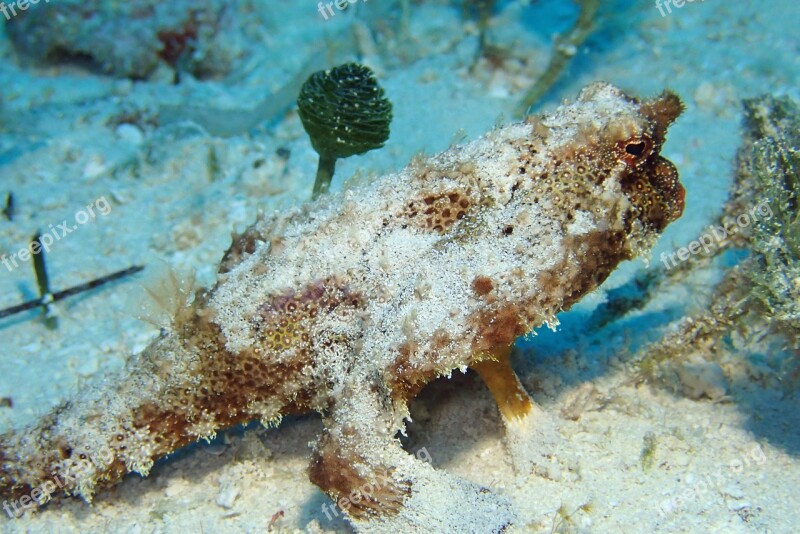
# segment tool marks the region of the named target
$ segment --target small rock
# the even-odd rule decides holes
[[[684,467],[688,466],[691,461],[691,457],[687,454],[683,452],[677,452],[672,456],[671,461],[675,466]]]
[[[693,355],[686,361],[676,367],[676,372],[681,382],[683,394],[692,399],[698,399],[705,396],[712,400],[716,400],[724,397],[726,390],[726,381],[722,370],[717,363],[705,360],[701,355]]]
[[[739,500],[744,498],[744,491],[738,485],[734,484],[730,484],[723,488],[722,491],[723,495],[735,499]]]
[[[76,362],[75,372],[81,376],[92,376],[98,372],[100,366],[97,357],[92,355],[90,356],[85,355]]]
[[[206,446],[202,449],[204,453],[214,456],[220,456],[226,451],[227,447],[224,443],[214,443]]]
[[[132,193],[126,190],[111,190],[110,195],[113,202],[118,205],[122,205],[126,204],[131,201],[134,197]]]
[[[240,489],[235,481],[229,480],[222,483],[215,502],[219,506],[226,509],[231,509],[233,506],[240,493]]]
[[[189,487],[187,483],[180,479],[176,479],[178,480],[171,481],[167,486],[164,491],[166,496],[171,499],[176,498],[180,496],[186,492]]]
[[[115,82],[113,86],[113,91],[115,95],[122,96],[129,96],[133,90],[134,86],[133,82],[128,79],[123,79]]]
[[[120,140],[136,146],[140,145],[144,139],[144,134],[136,125],[128,123],[123,123],[118,125],[115,130],[115,134]]]
[[[602,394],[597,391],[593,384],[587,382],[575,390],[569,393],[561,410],[561,416],[566,419],[576,421],[580,419],[582,413],[589,411],[595,411],[603,408],[605,401]]]
[[[84,166],[83,171],[83,178],[88,179],[95,178],[106,172],[107,168],[104,159],[99,155],[95,155],[90,158]]]
[[[560,465],[555,461],[546,466],[546,478],[553,481],[560,481],[562,477],[562,471]]]

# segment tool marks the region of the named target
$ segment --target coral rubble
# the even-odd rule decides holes
[[[82,59],[113,75],[141,79],[150,77],[161,64],[179,70],[183,70],[199,77],[212,77],[225,74],[230,59],[225,51],[230,49],[222,42],[219,32],[225,20],[223,4],[209,0],[162,2],[154,0],[140,0],[136,2],[106,2],[95,0],[60,0],[47,5],[32,6],[30,10],[21,12],[8,23],[9,36],[23,56],[37,60]]]
[[[431,467],[403,451],[396,436],[409,416],[408,404],[428,382],[459,369],[475,368],[490,388],[509,431],[532,422],[536,410],[507,362],[515,338],[547,322],[604,281],[620,262],[647,252],[663,229],[683,212],[684,192],[673,165],[659,155],[668,127],[683,110],[679,98],[670,92],[641,102],[604,83],[585,88],[576,101],[544,116],[501,127],[472,142],[414,162],[401,171],[345,192],[263,218],[234,239],[220,266],[216,287],[189,294],[176,290],[176,310],[171,324],[115,379],[88,388],[27,429],[9,432],[0,438],[0,492],[18,511],[43,503],[62,491],[89,499],[97,491],[118,482],[129,471],[148,474],[155,460],[218,430],[255,419],[274,426],[285,414],[321,412],[325,429],[314,447],[309,475],[343,509],[359,531],[498,532],[515,520],[510,503],[501,495]],[[375,488],[368,496],[358,488]]]

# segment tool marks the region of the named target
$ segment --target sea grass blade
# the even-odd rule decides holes
[[[73,295],[99,287],[105,284],[116,280],[139,272],[143,270],[145,266],[133,266],[126,269],[112,273],[102,277],[61,291],[53,294],[54,301],[58,301]]]
[[[594,20],[600,4],[599,0],[579,0],[581,7],[580,13],[577,21],[567,34],[557,37],[549,65],[544,72],[522,98],[515,115],[524,116],[528,114],[530,108],[538,102],[550,89],[554,85],[569,62],[576,54],[578,49],[594,30]]]
[[[102,277],[52,294],[52,298],[51,303],[59,301],[73,295],[99,287],[105,284],[116,280],[139,272],[143,270],[145,266],[133,266],[126,269],[112,273]],[[1,310],[0,311],[0,319],[35,308],[42,305],[44,299],[40,298]]]

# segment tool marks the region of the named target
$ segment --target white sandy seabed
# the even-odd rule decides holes
[[[631,385],[629,344],[655,338],[668,315],[710,286],[699,287],[673,288],[625,321],[587,338],[580,335],[587,314],[606,297],[602,289],[564,317],[560,329],[523,342],[514,359],[527,387],[546,413],[541,423],[549,438],[527,444],[539,457],[531,474],[514,474],[496,409],[482,384],[471,375],[436,382],[413,404],[408,450],[427,449],[434,465],[508,495],[519,517],[511,532],[795,532],[800,524],[797,489],[800,484],[798,400],[777,387],[764,366],[734,382],[695,380],[679,392]],[[1,37],[0,190],[13,190],[18,211],[13,222],[0,221],[0,254],[23,249],[34,230],[61,223],[102,196],[112,207],[56,243],[47,257],[53,287],[62,288],[141,262],[155,279],[171,268],[210,283],[232,228],[243,229],[258,212],[302,201],[309,193],[317,159],[293,111],[241,135],[221,138],[190,124],[108,126],[109,119],[133,109],[157,110],[164,103],[188,102],[209,109],[247,107],[276,89],[326,46],[322,37],[347,30],[353,19],[342,14],[325,23],[312,2],[265,3],[248,15],[256,26],[248,51],[249,64],[235,82],[134,83],[91,74],[74,67],[21,67],[5,35]],[[664,236],[654,254],[687,244],[709,221],[726,197],[739,135],[740,99],[768,92],[798,96],[800,10],[792,0],[762,2],[711,0],[686,4],[663,18],[651,2],[603,2],[600,31],[591,38],[543,106],[552,107],[590,81],[604,79],[643,96],[671,87],[684,97],[689,110],[671,130],[664,154],[678,165],[688,192],[686,213]],[[263,532],[274,517],[272,531],[349,532],[348,524],[322,511],[328,499],[305,478],[309,444],[322,426],[317,416],[287,420],[277,429],[250,428],[227,432],[214,443],[194,446],[157,465],[148,478],[128,477],[120,486],[98,496],[91,507],[74,498],[19,519],[0,520],[8,532]],[[491,29],[492,42],[510,46],[512,57],[497,71],[484,62],[472,74],[468,69],[477,40],[474,24],[464,24],[459,10],[431,3],[413,6],[400,60],[372,53],[369,32],[381,29],[377,3],[357,6],[363,17],[356,45],[375,68],[395,107],[391,138],[384,149],[340,162],[336,176],[369,175],[403,165],[415,152],[433,153],[460,139],[474,137],[510,115],[515,99],[547,62],[553,32],[565,28],[577,13],[572,3],[544,0],[532,6],[504,1]],[[148,343],[158,328],[143,320],[142,276],[59,304],[60,327],[50,331],[31,313],[1,323],[0,396],[13,398],[13,408],[0,408],[2,427],[21,426],[58,404],[88,380],[98,380]],[[28,264],[10,272],[0,267],[0,307],[35,296],[35,284]],[[616,272],[604,289],[623,284],[643,263],[639,261]],[[288,161],[275,152],[280,146],[290,150]],[[654,443],[651,465],[642,451]]]

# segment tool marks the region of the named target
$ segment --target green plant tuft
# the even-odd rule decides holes
[[[348,63],[329,70],[313,73],[303,85],[297,101],[301,120],[314,148],[318,152],[320,159],[313,194],[314,199],[329,189],[337,159],[361,154],[384,145],[389,136],[392,117],[392,106],[369,68],[355,63]]]
[[[640,456],[642,470],[647,471],[655,465],[656,461],[657,439],[654,433],[648,431],[643,438],[643,445]]]

